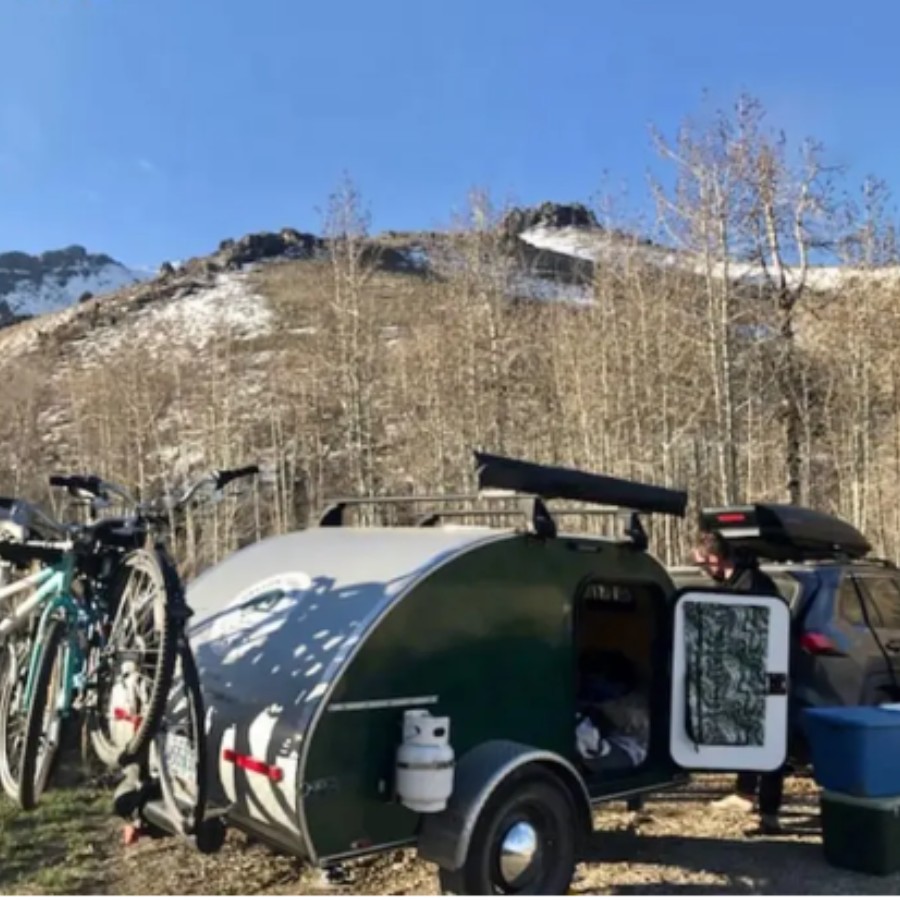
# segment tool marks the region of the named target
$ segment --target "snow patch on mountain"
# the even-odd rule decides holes
[[[581,305],[592,304],[594,297],[592,285],[588,284],[566,283],[548,278],[528,275],[518,275],[512,279],[512,285],[508,292],[510,296],[526,298],[531,300],[570,303]]]
[[[640,241],[628,241],[602,230],[572,226],[556,227],[538,225],[519,233],[520,239],[534,247],[579,259],[608,265],[629,260],[656,267],[673,268],[702,277],[707,274],[707,263],[696,255],[677,251]],[[866,269],[843,266],[810,266],[805,276],[799,266],[785,266],[783,272],[785,283],[794,289],[804,276],[809,290],[823,292],[834,291],[855,281],[877,284],[900,284],[900,267],[894,266]],[[759,263],[730,260],[726,263],[720,260],[712,262],[710,270],[711,277],[747,283],[760,283],[778,279],[781,273],[771,268],[767,273]]]
[[[274,317],[265,299],[249,287],[246,273],[225,273],[217,276],[208,286],[192,288],[175,293],[169,299],[145,306],[125,319],[116,327],[93,332],[80,349],[83,357],[100,360],[111,355],[126,342],[152,353],[165,347],[191,352],[200,351],[216,338],[247,340],[270,333]]]
[[[104,295],[127,285],[150,279],[152,273],[131,269],[103,254],[90,254],[82,247],[74,246],[61,250],[48,252],[37,256],[16,252],[0,254],[0,304],[10,313],[16,316],[38,316],[58,311],[74,304],[87,294]]]

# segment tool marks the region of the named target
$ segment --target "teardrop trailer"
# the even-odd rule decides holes
[[[568,890],[581,844],[592,833],[592,806],[674,787],[695,771],[770,771],[782,765],[787,751],[788,607],[779,599],[698,588],[677,591],[665,567],[649,551],[639,512],[684,517],[688,498],[683,492],[478,453],[478,487],[522,494],[525,527],[457,527],[436,513],[409,527],[346,527],[343,503],[328,510],[317,527],[251,544],[203,574],[187,590],[195,618],[190,635],[205,704],[205,749],[197,811],[206,834],[233,827],[319,866],[409,845],[438,868],[446,892],[556,894]],[[606,538],[560,532],[545,500],[579,501],[627,511],[625,535]],[[161,803],[150,801],[143,809],[148,821],[177,832]],[[582,741],[586,729],[602,741]]]

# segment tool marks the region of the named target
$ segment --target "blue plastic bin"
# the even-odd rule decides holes
[[[805,722],[816,782],[825,790],[861,797],[900,797],[900,712],[876,707],[841,707],[833,708],[807,709],[805,713]]]

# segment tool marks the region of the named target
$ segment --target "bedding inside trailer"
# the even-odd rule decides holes
[[[590,579],[576,597],[574,614],[576,671],[576,746],[581,767],[592,781],[625,777],[652,764],[655,745],[652,723],[664,709],[665,657],[658,653],[667,606],[658,586],[649,584],[613,582]]]

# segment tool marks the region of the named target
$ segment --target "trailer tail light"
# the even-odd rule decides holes
[[[262,761],[249,756],[238,754],[233,750],[226,748],[223,752],[223,760],[245,770],[266,776],[270,780],[277,783],[282,781],[283,777],[283,770],[279,767],[270,765]]]
[[[833,656],[842,655],[832,640],[828,637],[818,632],[805,632],[800,639],[800,644],[801,648],[812,655],[820,655]]]

